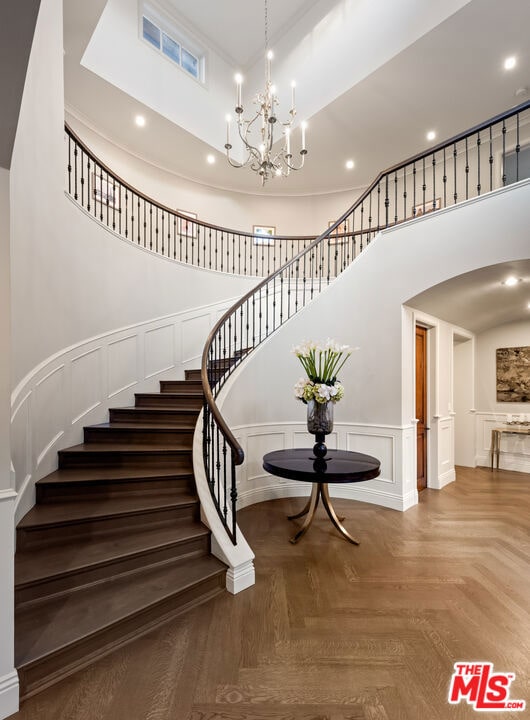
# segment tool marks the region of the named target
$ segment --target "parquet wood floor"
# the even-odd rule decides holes
[[[256,554],[257,585],[237,596],[223,595],[135,642],[28,701],[12,720],[464,720],[476,716],[523,720],[530,712],[477,713],[471,706],[447,704],[447,692],[454,661],[493,661],[496,670],[516,672],[510,697],[530,701],[530,533],[530,476],[522,473],[460,468],[455,482],[441,491],[425,490],[417,507],[401,513],[362,503],[336,500],[336,507],[346,517],[345,524],[362,542],[358,548],[342,540],[320,508],[311,529],[296,547],[288,543],[294,527],[285,516],[301,507],[302,499],[287,499],[257,505],[241,511],[240,522]]]

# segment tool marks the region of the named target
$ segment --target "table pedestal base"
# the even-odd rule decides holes
[[[350,542],[356,545],[361,544],[349,534],[342,524],[343,517],[339,518],[336,513],[331,502],[327,483],[313,483],[311,495],[305,507],[298,513],[287,517],[290,520],[297,519],[306,515],[306,517],[303,524],[296,534],[289,541],[295,545],[303,536],[307,531],[313,520],[314,516],[320,497],[328,515],[336,529]]]

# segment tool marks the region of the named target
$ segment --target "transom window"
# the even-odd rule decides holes
[[[187,41],[186,37],[175,29],[168,27],[168,23],[163,22],[153,15],[148,15],[144,13],[142,17],[141,32],[144,40],[181,68],[185,72],[195,79],[204,82],[204,54],[197,51],[192,41]]]

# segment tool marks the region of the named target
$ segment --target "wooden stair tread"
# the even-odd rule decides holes
[[[160,430],[188,434],[194,432],[194,428],[177,428],[173,425],[165,423],[148,423],[137,421],[128,423],[119,421],[115,422],[102,423],[88,426],[89,428],[108,429],[122,429],[134,431],[153,431]]]
[[[17,552],[15,568],[15,584],[16,588],[41,580],[66,575],[75,570],[97,564],[105,564],[117,559],[138,554],[161,547],[209,535],[209,530],[199,522],[184,521],[168,527],[139,529],[133,534],[126,532],[119,532],[110,536],[79,538],[75,542],[54,546]]]
[[[224,574],[226,566],[212,556],[204,556],[183,562],[151,568],[140,574],[118,577],[105,583],[86,588],[83,592],[71,594],[59,601],[51,599],[38,605],[21,609],[17,616],[18,629],[16,650],[16,667],[21,668],[96,634],[127,618],[131,617],[169,597],[177,595],[186,589],[206,579]]]
[[[147,410],[164,414],[169,413],[177,415],[182,414],[198,416],[199,412],[197,409],[185,407],[181,408],[176,408],[170,406],[166,407],[158,405],[144,405],[140,407],[136,406],[118,407],[112,408],[113,411],[125,411],[142,412]],[[156,393],[142,395],[145,396],[161,395],[170,397],[171,393],[160,394]]]
[[[136,496],[113,497],[109,498],[35,505],[20,521],[16,527],[23,529],[53,525],[68,524],[85,520],[92,520],[96,518],[115,517],[119,515],[133,514],[168,508],[190,506],[198,502],[196,496],[183,492],[178,495]]]
[[[121,452],[129,454],[138,454],[151,453],[160,454],[181,452],[189,454],[191,449],[187,446],[181,446],[177,444],[173,444],[169,445],[143,444],[136,443],[133,445],[125,443],[97,443],[91,442],[69,447],[59,451],[60,454],[105,453],[112,453]]]
[[[153,468],[71,468],[59,469],[53,472],[37,481],[36,485],[98,482],[111,481],[119,481],[164,480],[192,478],[194,473],[182,468],[161,469]]]

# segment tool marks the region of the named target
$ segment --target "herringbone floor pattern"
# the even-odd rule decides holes
[[[337,535],[320,507],[309,533],[295,547],[288,542],[294,527],[284,517],[301,506],[302,499],[272,501],[241,511],[240,523],[256,553],[256,586],[233,598],[228,594],[198,608],[26,702],[15,720],[461,720],[482,715],[506,719],[530,717],[530,711],[477,714],[471,706],[447,704],[447,692],[454,661],[493,661],[496,670],[516,672],[510,697],[530,701],[530,575],[529,571],[530,475],[519,473],[460,468],[456,482],[441,491],[425,490],[417,507],[402,513],[351,501],[336,501],[336,507],[346,516],[345,524],[362,542],[356,548]]]

